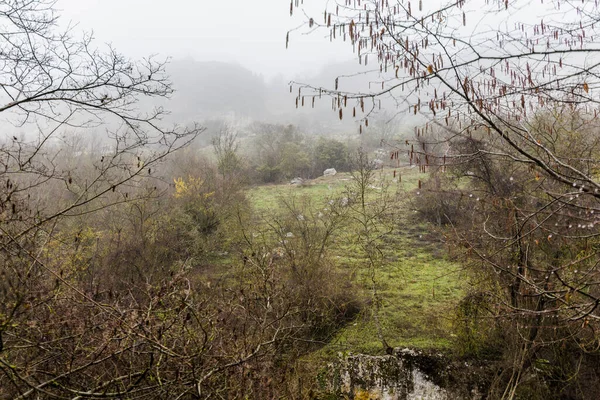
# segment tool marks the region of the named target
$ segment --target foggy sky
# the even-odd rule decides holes
[[[118,51],[128,56],[137,58],[153,54],[177,58],[192,58],[198,61],[216,61],[236,62],[268,78],[282,74],[284,78],[289,79],[317,71],[326,64],[353,59],[350,47],[341,43],[330,43],[320,35],[303,35],[299,32],[292,32],[289,50],[285,49],[285,33],[297,26],[305,19],[296,9],[294,18],[289,16],[289,1],[280,0],[58,0],[57,8],[61,11],[61,24],[78,23],[77,30],[94,31],[98,43],[112,43]],[[321,12],[325,2],[318,0],[305,0],[308,11]]]

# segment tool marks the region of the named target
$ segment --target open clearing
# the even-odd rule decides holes
[[[352,222],[336,233],[329,251],[337,267],[351,277],[352,288],[366,305],[357,317],[338,332],[335,337],[312,356],[330,358],[341,352],[346,352],[378,354],[383,351],[374,316],[376,308],[373,293],[374,284],[379,300],[379,314],[383,335],[390,346],[444,349],[450,346],[453,335],[452,330],[453,308],[467,287],[459,265],[447,259],[445,246],[431,227],[426,224],[415,222],[413,203],[418,200],[418,181],[426,178],[427,174],[418,174],[415,169],[403,169],[401,182],[393,177],[393,170],[385,170],[377,173],[370,187],[369,196],[380,197],[381,191],[386,190],[391,200],[391,221],[385,221],[386,229],[377,239],[379,254],[375,268],[370,268],[368,260],[357,241],[355,231],[361,228]],[[321,177],[307,182],[303,185],[272,185],[255,187],[249,190],[248,196],[257,211],[271,214],[279,211],[284,200],[291,198],[309,198],[311,207],[326,207],[330,199],[343,198],[354,181],[348,173],[328,177]]]

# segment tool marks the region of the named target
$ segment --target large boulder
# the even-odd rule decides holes
[[[335,168],[329,168],[324,171],[323,176],[333,176],[337,174],[337,172]]]

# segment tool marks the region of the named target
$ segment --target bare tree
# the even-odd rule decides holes
[[[75,236],[66,235],[68,221],[122,203],[159,195],[159,188],[147,184],[144,191],[135,188],[141,181],[152,177],[157,163],[189,143],[201,130],[165,126],[161,121],[165,110],[144,111],[140,98],[168,97],[173,91],[164,70],[165,62],[150,58],[139,61],[131,61],[110,47],[100,50],[95,47],[91,35],[75,36],[70,28],[60,33],[54,0],[8,0],[0,2],[0,112],[14,127],[5,126],[0,147],[0,298],[0,398],[107,398],[171,397],[174,381],[180,385],[187,380],[186,390],[201,381],[189,368],[185,379],[172,371],[154,376],[151,371],[167,358],[181,356],[184,364],[203,352],[201,347],[207,343],[201,323],[190,340],[200,344],[192,357],[181,351],[177,321],[202,320],[194,312],[204,312],[201,298],[188,305],[189,288],[181,273],[159,285],[132,281],[126,290],[92,291],[80,281],[83,270],[100,255],[90,252],[94,240],[82,230]],[[96,148],[61,145],[61,140],[78,135],[88,134],[105,137]]]
[[[353,154],[351,161],[352,167],[350,174],[352,179],[348,189],[348,205],[350,209],[349,215],[352,220],[357,223],[358,229],[354,239],[364,256],[368,268],[371,287],[373,305],[372,309],[373,317],[378,337],[384,351],[388,354],[392,353],[393,349],[388,343],[385,337],[382,323],[380,317],[383,304],[379,289],[380,283],[377,278],[377,268],[384,263],[384,256],[380,244],[383,237],[393,231],[393,225],[388,222],[394,220],[391,198],[388,191],[388,184],[382,176],[377,176],[377,164],[370,160],[364,150],[360,149]],[[376,184],[381,187],[373,186]]]
[[[332,107],[340,119],[355,114],[364,126],[380,107],[391,102],[401,112],[424,116],[429,121],[415,131],[417,138],[394,151],[406,151],[409,162],[420,164],[426,171],[430,166],[457,167],[453,170],[472,182],[469,205],[462,208],[477,233],[456,229],[470,255],[488,268],[504,291],[494,294],[500,314],[511,319],[520,348],[509,384],[499,397],[513,398],[522,376],[520,372],[541,354],[540,349],[557,341],[574,343],[584,353],[597,348],[600,319],[598,232],[599,168],[598,127],[599,46],[597,30],[600,13],[597,3],[556,0],[535,4],[523,1],[452,1],[447,3],[417,1],[351,0],[328,3],[319,15],[308,15],[306,24],[310,30],[327,30],[331,39],[345,40],[352,48],[360,63],[373,65],[368,92],[356,93],[344,91],[344,77],[337,78],[329,88],[296,83],[299,103],[311,104],[311,98],[332,97]],[[292,1],[291,12],[301,5]]]

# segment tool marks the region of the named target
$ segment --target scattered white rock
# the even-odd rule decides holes
[[[323,176],[333,176],[337,174],[337,172],[335,168],[328,168],[323,172]]]
[[[373,169],[382,169],[384,166],[384,161],[380,159],[375,159],[371,162]]]

